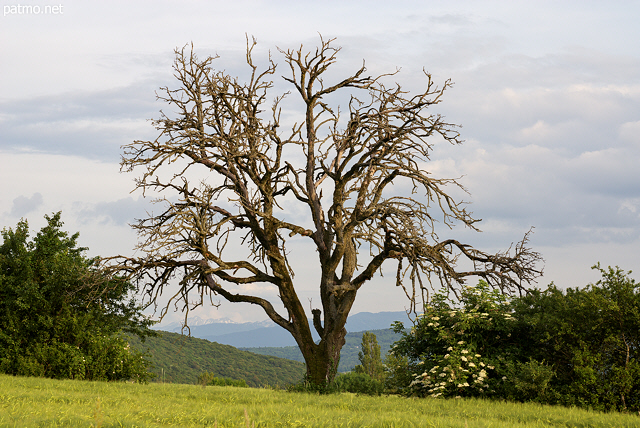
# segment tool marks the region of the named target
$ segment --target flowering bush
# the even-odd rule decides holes
[[[481,281],[477,286],[464,288],[457,303],[438,293],[408,332],[400,322],[395,325],[395,331],[404,334],[392,349],[393,355],[387,359],[388,378],[397,383],[404,380],[405,386],[396,386],[395,391],[415,395],[437,397],[483,396],[518,401],[536,401],[541,403],[585,407],[597,410],[640,411],[640,285],[619,268],[602,268],[596,265],[602,276],[601,280],[584,288],[560,290],[552,282],[546,290],[530,290],[527,295],[509,300]],[[411,374],[409,381],[402,378],[403,371]]]
[[[504,389],[507,369],[506,365],[507,357],[516,350],[514,343],[516,327],[510,305],[501,294],[490,289],[486,282],[482,281],[477,286],[463,288],[460,303],[456,306],[444,294],[436,294],[431,303],[417,319],[412,329],[407,333],[401,323],[396,323],[393,330],[404,335],[391,352],[397,357],[405,356],[408,360],[407,369],[412,372],[413,379],[406,392],[416,395],[436,397],[492,396],[499,389]]]

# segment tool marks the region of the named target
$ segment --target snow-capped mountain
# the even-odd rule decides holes
[[[257,322],[238,323],[228,318],[216,319],[204,319],[197,316],[188,317],[188,325],[192,336],[201,337],[207,333],[214,332],[218,334],[224,334],[257,329],[267,327],[271,327],[275,325],[272,321],[268,320]],[[173,332],[181,332],[183,329],[184,321],[177,321],[164,325],[156,325],[153,329]],[[188,331],[185,328],[185,333]]]

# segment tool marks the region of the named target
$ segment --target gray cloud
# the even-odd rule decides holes
[[[146,212],[151,210],[153,206],[149,200],[142,197],[135,199],[128,197],[119,200],[108,202],[102,202],[88,206],[83,206],[83,204],[76,203],[76,207],[79,222],[84,224],[97,223],[105,225],[110,224],[118,226],[125,226],[129,224],[133,224],[138,219],[147,218]]]
[[[76,155],[92,159],[113,161],[119,158],[121,145],[132,143],[134,139],[155,137],[153,128],[147,120],[156,117],[162,106],[155,101],[156,82],[140,82],[131,86],[102,91],[65,93],[54,96],[46,96],[0,102],[0,132],[4,136],[0,142],[0,149],[14,151],[35,151],[54,154]]]
[[[30,213],[41,207],[43,204],[43,198],[42,194],[38,193],[34,193],[30,198],[22,195],[18,197],[13,200],[13,204],[9,215],[16,217],[22,217],[29,213]]]
[[[452,235],[488,251],[504,249],[535,225],[531,246],[546,248],[558,269],[568,277],[576,275],[577,260],[627,261],[637,270],[637,260],[628,255],[640,250],[640,75],[640,59],[636,41],[638,5],[584,3],[580,8],[562,3],[471,1],[436,3],[333,2],[292,9],[287,2],[256,4],[248,13],[242,3],[173,5],[149,3],[96,5],[70,0],[64,19],[43,21],[46,30],[33,31],[32,20],[7,20],[4,28],[15,42],[2,45],[0,119],[0,150],[76,156],[115,163],[121,153],[120,146],[136,139],[153,139],[157,134],[147,119],[158,117],[158,110],[167,107],[155,101],[154,91],[160,86],[173,85],[170,66],[173,48],[193,40],[199,57],[220,52],[216,67],[235,75],[242,65],[245,31],[259,39],[256,55],[264,63],[270,49],[283,74],[287,70],[274,47],[295,48],[302,42],[310,49],[318,44],[318,31],[326,38],[338,36],[336,44],[342,48],[329,83],[360,67],[364,58],[371,75],[403,69],[388,81],[398,81],[404,89],[414,92],[424,87],[423,66],[440,84],[448,77],[456,83],[432,112],[444,114],[449,122],[461,124],[464,146],[436,145],[433,160],[424,166],[437,177],[458,177],[470,191],[474,216],[483,218],[481,235],[460,229],[441,230],[443,239]],[[67,204],[83,199],[73,209],[84,227],[112,246],[102,252],[120,253],[116,236],[127,236],[124,225],[143,215],[149,206],[145,199],[123,198],[127,191],[100,194],[86,169],[59,168],[78,186],[56,194],[55,198],[38,186],[48,203]],[[3,192],[6,205],[17,211],[37,200],[21,196],[11,205],[14,195],[31,194],[30,186]],[[290,203],[282,214],[297,220],[307,218],[305,211]],[[282,114],[289,121],[296,120],[299,110],[294,102]],[[52,175],[35,173],[27,177],[39,184]],[[116,180],[104,172],[102,183],[113,186]],[[213,15],[221,18],[218,26],[207,25]],[[276,90],[284,88],[284,81],[276,76]],[[51,156],[53,165],[62,158]]]

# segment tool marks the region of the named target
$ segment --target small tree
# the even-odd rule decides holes
[[[479,275],[503,291],[518,290],[541,272],[534,267],[540,256],[526,247],[527,236],[510,252],[491,255],[453,239],[441,239],[434,229],[438,220],[448,227],[458,222],[475,230],[476,221],[446,187],[463,188],[455,179],[435,178],[426,170],[434,141],[461,144],[457,127],[429,110],[440,102],[451,81],[438,88],[429,74],[425,74],[424,90],[412,96],[395,83],[388,88],[382,81],[390,76],[367,77],[364,65],[351,75],[330,83],[326,73],[335,62],[339,50],[323,39],[317,50],[280,50],[289,72],[283,77],[300,100],[289,107],[301,109],[287,127],[280,115],[290,92],[270,97],[276,65],[270,58],[265,69],[259,69],[253,58],[254,43],[247,43],[246,59],[249,75],[245,81],[213,69],[214,56],[200,60],[191,49],[177,50],[174,68],[178,89],[163,88],[159,98],[170,105],[172,113],[153,122],[160,133],[154,141],[136,141],[124,148],[122,170],[142,169],[135,186],[143,192],[157,191],[162,195],[163,210],[136,223],[143,258],[115,258],[114,269],[128,272],[154,303],[172,278],[179,276],[179,289],[164,307],[182,301],[188,311],[190,303],[201,304],[214,293],[231,302],[245,302],[260,306],[270,319],[293,335],[306,361],[308,381],[320,386],[330,382],[335,375],[346,333],[345,324],[357,295],[388,259],[397,263],[396,284],[403,287],[413,306],[427,290],[423,275],[454,290],[470,275]],[[321,306],[306,315],[288,257],[290,240],[305,239],[316,251],[320,272],[318,283]],[[275,287],[285,312],[278,312],[271,301],[259,295],[239,292],[235,287],[259,282]],[[244,256],[228,250],[228,242],[243,242]],[[459,270],[455,265],[465,258],[474,268]],[[337,99],[348,100],[345,111],[332,104]],[[316,329],[321,339],[316,344],[310,330]],[[292,216],[293,212],[304,212],[306,217]]]
[[[375,334],[370,332],[365,332],[362,337],[361,350],[358,355],[360,364],[355,366],[354,371],[357,373],[364,373],[368,375],[373,379],[382,380],[383,374],[383,369],[380,351],[380,347],[377,342],[377,338]]]
[[[16,375],[22,375],[99,380],[118,380],[133,379],[144,381],[150,377],[147,371],[149,364],[142,354],[131,349],[126,341],[117,334],[123,331],[143,337],[152,333],[148,328],[151,322],[143,317],[137,304],[128,294],[134,290],[132,284],[120,278],[109,278],[96,268],[97,259],[87,259],[82,254],[87,249],[76,246],[78,234],[70,236],[63,230],[59,212],[50,217],[46,215],[47,225],[29,242],[29,230],[27,221],[20,221],[15,230],[5,228],[2,232],[3,241],[0,247],[0,372]]]

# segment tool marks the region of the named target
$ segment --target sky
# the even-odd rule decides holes
[[[418,92],[424,85],[423,69],[441,84],[449,78],[455,83],[433,111],[462,126],[463,146],[436,145],[426,169],[436,177],[459,179],[470,193],[466,198],[475,217],[483,219],[480,234],[460,229],[442,230],[487,251],[503,251],[534,227],[529,245],[544,256],[544,273],[536,286],[582,287],[600,278],[591,268],[597,262],[640,273],[640,108],[640,1],[323,1],[65,1],[61,2],[1,0],[0,38],[0,227],[13,227],[24,217],[34,232],[44,225],[44,215],[60,211],[67,231],[80,233],[79,244],[89,248],[88,255],[133,255],[137,237],[128,225],[151,209],[150,201],[133,191],[136,173],[120,173],[119,163],[123,145],[157,136],[151,122],[165,106],[155,98],[155,91],[162,86],[176,87],[171,68],[175,49],[192,43],[198,56],[220,55],[214,66],[235,76],[247,72],[243,64],[247,35],[257,38],[256,58],[264,62],[270,53],[285,72],[278,48],[315,48],[323,36],[342,48],[333,72],[344,77],[365,63],[371,76],[401,69],[394,79],[405,89]],[[376,278],[361,291],[351,313],[404,310],[408,305],[405,295],[393,285],[393,267],[387,276]],[[205,307],[193,314],[205,318],[228,318],[238,322],[266,320],[260,308],[223,302],[219,308]],[[317,267],[301,256],[296,259],[301,299],[317,301]],[[181,318],[180,313],[169,313],[163,324]],[[279,79],[275,89],[287,89]],[[257,289],[272,298],[273,291]]]

